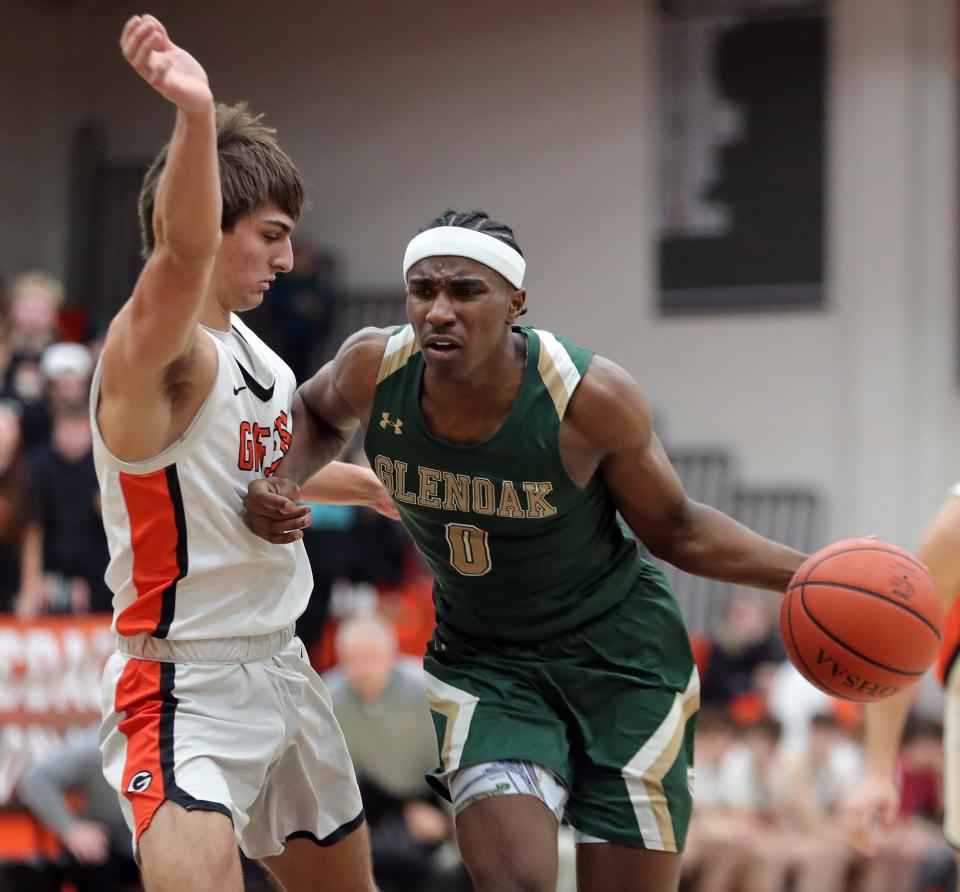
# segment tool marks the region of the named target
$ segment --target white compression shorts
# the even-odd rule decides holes
[[[499,760],[461,768],[451,773],[448,782],[456,815],[475,802],[495,796],[512,795],[531,795],[538,799],[551,811],[558,822],[562,821],[569,792],[553,772],[532,762],[515,760]],[[601,839],[576,831],[575,838],[577,844],[606,842]]]

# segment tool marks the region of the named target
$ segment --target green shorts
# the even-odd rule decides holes
[[[605,841],[649,849],[674,852],[682,851],[690,818],[694,715],[699,705],[699,681],[686,633],[673,597],[660,573],[650,567],[625,599],[604,614],[565,634],[531,644],[466,640],[445,627],[437,629],[425,655],[428,691],[442,761],[432,780],[444,785],[449,774],[463,767],[499,760],[532,761],[552,771],[569,790],[566,817],[577,831]]]

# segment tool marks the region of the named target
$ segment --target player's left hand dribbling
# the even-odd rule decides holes
[[[286,544],[303,538],[303,529],[311,524],[310,506],[296,504],[300,487],[288,478],[275,477],[251,482],[243,501],[248,526],[257,535],[273,544]]]

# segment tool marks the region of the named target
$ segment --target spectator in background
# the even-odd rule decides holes
[[[56,834],[67,854],[62,877],[72,883],[76,892],[119,892],[126,889],[139,889],[139,872],[133,859],[131,837],[121,813],[117,796],[102,775],[98,736],[98,729],[94,726],[73,742],[30,766],[19,781],[16,791],[17,798],[43,824]],[[82,810],[75,812],[68,803],[67,793],[82,794]]]
[[[405,559],[411,544],[408,536],[400,523],[385,517],[370,509],[351,505],[334,505],[311,503],[312,524],[304,530],[303,544],[313,572],[314,586],[308,605],[297,621],[297,633],[309,653],[313,652],[329,619],[332,589],[336,580],[345,579],[353,583],[368,583],[375,586],[394,586],[400,583]],[[352,453],[349,457],[350,463],[367,466],[363,453]]]
[[[911,877],[916,892],[928,892],[932,889],[942,892],[954,892],[957,885],[957,866],[953,851],[943,837],[941,826],[944,808],[944,751],[943,728],[939,721],[915,717],[906,727],[897,768],[901,796],[900,807],[900,820],[908,829],[905,838],[911,838],[920,861]]]
[[[749,866],[750,881],[746,885],[750,892],[780,891],[776,885],[777,881],[783,882],[783,874],[764,858],[765,849],[772,856],[766,843],[777,840],[778,805],[782,798],[783,784],[778,748],[781,732],[779,722],[768,716],[742,730],[723,758],[718,781],[719,788],[715,795],[726,805],[728,812],[738,825],[746,829],[742,836],[749,848]]]
[[[775,719],[766,717],[744,731],[743,743],[731,752],[724,767],[723,794],[734,814],[748,829],[742,838],[750,848],[750,856],[743,882],[744,892],[783,892],[788,881],[793,892],[843,892],[852,854],[842,836],[822,809],[822,804],[815,798],[799,800],[797,796],[800,772],[784,763],[779,750],[781,727]]]
[[[62,285],[53,277],[41,272],[30,272],[17,277],[11,288],[9,331],[9,358],[6,367],[0,396],[17,401],[23,407],[22,424],[24,444],[29,448],[48,439],[50,431],[50,423],[44,402],[44,381],[40,363],[45,349],[54,342],[57,330],[57,315],[63,299]]]
[[[803,753],[808,746],[814,717],[834,710],[838,701],[813,686],[806,680],[789,660],[784,660],[773,674],[768,693],[768,713],[780,722],[783,729],[781,747],[790,753]]]
[[[93,360],[89,348],[79,343],[55,343],[46,348],[41,358],[41,369],[45,384],[45,393],[50,411],[55,414],[62,408],[82,405],[86,408],[93,368]]]
[[[943,839],[940,825],[943,809],[943,748],[942,729],[938,721],[911,717],[907,722],[900,751],[895,762],[896,783],[900,793],[899,810],[894,831],[879,840],[876,855],[865,863],[862,873],[862,892],[898,892],[902,890],[938,888],[946,889],[952,877],[954,864],[949,849]]]
[[[766,594],[747,590],[740,590],[729,603],[720,628],[714,637],[702,683],[702,702],[728,705],[736,719],[746,723],[755,721],[766,712],[767,693],[776,668],[785,658],[785,653],[775,626],[771,599]]]
[[[832,714],[817,714],[812,719],[808,746],[801,752],[782,755],[782,769],[784,777],[784,796],[778,810],[782,829],[781,838],[790,841],[783,863],[792,865],[796,873],[795,888],[798,892],[843,892],[848,871],[854,859],[854,852],[843,831],[840,809],[845,798],[857,782],[862,771],[860,752],[848,738],[838,720]]]
[[[812,717],[808,742],[804,750],[783,753],[784,768],[787,779],[788,808],[795,808],[799,813],[829,815],[829,823],[834,823],[841,804],[857,784],[863,771],[861,748],[852,741],[838,719],[832,713],[818,713]],[[805,823],[813,824],[812,818]]]
[[[323,676],[357,773],[371,836],[375,877],[382,892],[410,892],[423,888],[435,871],[434,856],[442,844],[452,836],[453,822],[448,812],[439,807],[423,776],[437,767],[436,738],[427,703],[426,687],[421,666],[415,659],[397,656],[395,632],[387,621],[374,613],[345,620],[336,632],[339,666]]]
[[[91,449],[92,441],[88,411],[85,404],[64,403],[56,407],[51,444],[34,451],[30,458],[35,482],[33,489],[42,535],[44,584],[20,613],[29,616],[45,611],[56,613],[81,613],[110,610],[111,597],[103,578],[109,557],[100,513],[99,492]]]
[[[21,445],[21,434],[19,408],[16,403],[0,400],[0,612],[11,612],[26,588],[40,586],[42,577],[41,541],[39,528],[34,519],[34,495],[30,483],[29,470]]]
[[[313,355],[317,345],[322,344],[330,327],[336,300],[335,274],[336,264],[332,256],[319,252],[309,242],[298,241],[293,244],[293,269],[279,279],[271,286],[271,300],[265,305],[271,319],[270,327],[273,332],[272,345],[291,367],[298,382],[302,382],[311,376],[317,367]]]
[[[7,372],[11,358],[10,334],[9,325],[9,308],[3,288],[3,284],[0,280],[0,393],[4,392]]]
[[[46,347],[54,341],[58,325],[57,316],[64,297],[62,284],[54,277],[42,272],[35,271],[22,274],[12,283],[10,307],[11,345],[15,352],[38,358]]]
[[[700,709],[695,734],[695,803],[682,864],[684,877],[690,892],[729,892],[742,887],[741,880],[749,865],[751,856],[750,840],[753,816],[731,808],[724,790],[724,770],[727,757],[734,738],[735,725],[724,708],[707,704]]]

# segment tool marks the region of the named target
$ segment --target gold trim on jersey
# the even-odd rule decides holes
[[[497,504],[496,489],[492,481],[484,477],[474,477],[472,481],[472,494],[473,512],[482,515],[491,515],[495,513]]]
[[[408,504],[417,505],[417,497],[415,493],[406,489],[406,475],[408,467],[406,463],[401,461],[394,462],[395,483],[395,487],[392,493],[393,497],[398,501]]]
[[[656,731],[624,767],[621,773],[625,780],[645,847],[652,850],[676,852],[677,845],[663,779],[675,762],[684,739],[687,720],[699,709],[700,695],[699,674],[694,666],[685,692],[676,694],[672,706]]]
[[[462,755],[468,736],[475,709],[479,701],[479,697],[445,682],[425,670],[424,675],[430,709],[446,719],[440,750],[443,772],[448,773],[459,768]]]
[[[372,459],[372,468],[386,490],[398,502],[430,508],[489,516],[496,515],[503,518],[540,519],[551,517],[558,513],[558,508],[546,499],[555,488],[551,481],[503,481],[498,484],[486,477],[477,477],[424,466],[409,467],[406,462],[378,454]]]
[[[438,469],[419,466],[419,483],[418,504],[441,509],[442,505],[438,492],[442,477],[442,472]]]
[[[446,540],[450,550],[450,564],[463,576],[480,576],[488,573],[492,565],[489,544],[489,535],[486,531],[469,524],[447,523],[445,527]]]
[[[411,357],[420,349],[415,337],[412,326],[408,324],[390,337],[386,344],[378,375],[377,385],[403,367]]]
[[[500,501],[497,510],[497,515],[501,517],[513,518],[517,517],[521,518],[526,517],[526,513],[520,502],[517,492],[512,481],[506,479],[502,485]]]
[[[538,329],[534,329],[540,340],[540,348],[538,362],[538,369],[544,384],[550,394],[555,406],[560,420],[564,417],[569,401],[580,381],[581,376],[566,349],[552,333]]]
[[[528,502],[526,517],[550,517],[557,514],[557,508],[548,502],[545,497],[553,491],[553,484],[548,481],[536,481],[532,482],[523,482],[522,486],[527,496]]]
[[[465,474],[456,474],[446,471],[442,471],[442,477],[444,486],[443,509],[449,511],[469,512],[470,508],[470,496],[471,478]]]

